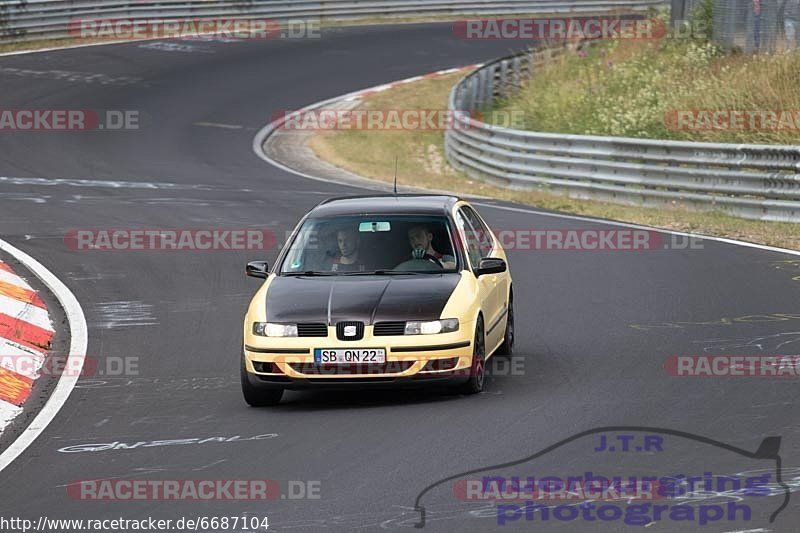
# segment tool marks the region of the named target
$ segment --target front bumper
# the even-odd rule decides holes
[[[442,386],[451,386],[463,384],[469,377],[461,374],[452,376],[427,376],[375,378],[371,376],[367,377],[360,377],[356,376],[333,379],[325,378],[291,378],[284,376],[271,376],[248,374],[251,385],[264,388],[277,388],[291,390],[302,390],[313,389],[336,390],[356,389],[363,390],[392,389],[409,389]]]
[[[384,388],[458,384],[468,379],[472,361],[472,337],[470,324],[464,324],[458,332],[434,335],[404,336],[373,336],[370,327],[365,328],[364,338],[358,341],[338,341],[334,331],[330,331],[327,338],[287,338],[277,339],[247,335],[245,339],[244,354],[246,370],[253,385],[288,389],[325,388]],[[314,363],[314,348],[334,349],[381,348],[386,349],[386,363],[366,365],[318,365]]]

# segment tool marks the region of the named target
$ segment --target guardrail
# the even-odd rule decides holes
[[[316,1],[294,0],[78,0],[0,0],[0,42],[66,38],[70,37],[67,27],[72,20],[97,18],[167,20],[189,18],[233,17],[240,18],[267,18],[277,20],[299,19],[346,20],[365,18],[407,18],[423,16],[501,14],[582,14],[643,11],[663,5],[664,0],[416,0],[338,0]]]
[[[492,105],[495,99],[512,95],[548,55],[559,52],[539,51],[500,59],[488,64],[465,77],[451,90],[448,108],[454,112],[454,126],[445,132],[445,153],[450,164],[472,176],[513,188],[549,190],[576,198],[593,199],[628,204],[654,206],[677,202],[708,210],[719,210],[744,218],[778,221],[800,222],[800,145],[761,145],[688,142],[632,138],[558,134],[523,131],[487,124],[474,119],[474,111]]]

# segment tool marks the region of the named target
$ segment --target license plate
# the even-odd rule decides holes
[[[320,349],[318,348],[314,350],[314,358],[316,364],[358,364],[385,363],[385,349]]]

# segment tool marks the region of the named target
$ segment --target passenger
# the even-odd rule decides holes
[[[339,252],[333,259],[331,267],[331,271],[354,271],[363,270],[363,266],[359,260],[359,245],[360,237],[359,232],[349,228],[347,229],[341,229],[337,231],[337,247]]]

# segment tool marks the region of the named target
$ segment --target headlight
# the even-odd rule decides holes
[[[277,337],[297,337],[298,335],[297,324],[280,324],[261,322],[255,322],[253,325],[253,334],[260,336]]]
[[[458,319],[444,319],[440,320],[424,322],[418,321],[410,321],[406,323],[405,332],[406,335],[435,334],[458,331],[459,327],[459,323]]]

